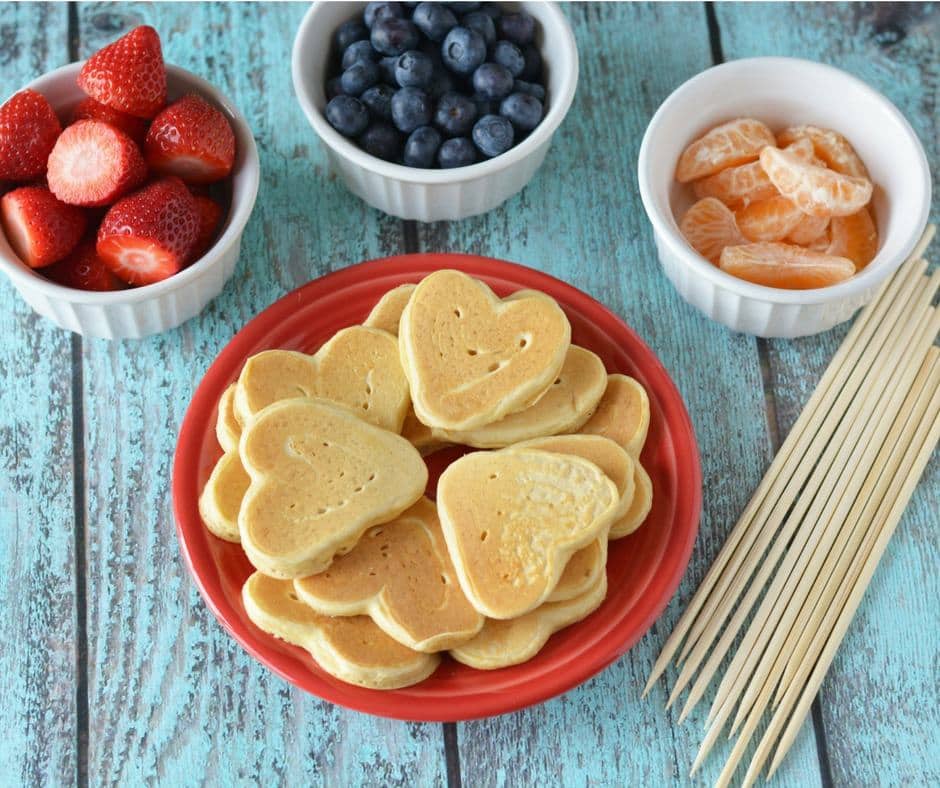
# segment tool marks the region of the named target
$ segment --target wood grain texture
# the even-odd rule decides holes
[[[712,63],[703,6],[626,4],[567,5],[578,41],[582,72],[575,101],[540,172],[522,193],[486,216],[448,225],[432,225],[419,229],[422,250],[470,251],[513,260],[545,270],[594,295],[633,326],[663,361],[687,402],[700,444],[706,493],[702,525],[689,570],[674,601],[654,628],[630,653],[586,685],[544,705],[504,717],[458,725],[461,769],[469,785],[583,784],[648,785],[684,783],[698,747],[706,709],[700,707],[685,725],[676,725],[678,709],[664,714],[663,705],[677,674],[670,672],[645,701],[639,693],[666,636],[701,580],[771,458],[760,369],[753,338],[733,334],[708,320],[682,301],[662,274],[636,185],[635,162],[646,123],[661,101],[680,83]],[[811,785],[820,781],[813,735],[807,725],[781,775],[783,785]],[[714,782],[731,747],[725,743],[707,763],[702,778]]]
[[[244,237],[240,264],[226,290],[200,317],[160,337],[134,342],[85,342],[84,353],[87,387],[89,670],[89,780],[94,784],[134,784],[154,780],[166,785],[217,784],[443,784],[445,775],[441,727],[377,720],[321,702],[290,687],[243,652],[216,622],[196,592],[179,555],[170,507],[169,480],[177,432],[195,385],[217,353],[243,323],[283,293],[331,269],[400,250],[401,224],[365,207],[327,174],[324,154],[294,98],[290,80],[289,57],[293,34],[305,9],[304,5],[224,4],[83,5],[79,7],[81,55],[86,55],[138,23],[151,23],[162,33],[166,61],[191,69],[220,87],[245,113],[257,136],[263,174],[257,205]]]
[[[936,456],[924,476],[887,551],[824,684],[820,694],[833,778],[837,784],[937,784],[940,780],[940,688],[937,667],[940,650],[940,579],[936,573],[940,560],[940,462]],[[763,54],[785,54],[825,61],[855,74],[885,94],[908,119],[925,147],[935,185],[940,175],[940,122],[936,106],[940,90],[940,7],[936,4],[894,4],[830,4],[719,5],[717,11],[724,53],[728,59]],[[813,339],[768,342],[771,375],[781,436],[788,432],[847,330],[839,328]],[[931,222],[940,220],[940,199],[935,188]],[[935,242],[928,256],[940,261],[940,246]]]
[[[0,718],[0,761],[4,782],[11,784],[70,784],[77,769],[75,686],[77,662],[73,516],[71,348],[70,337],[31,311],[4,276],[0,285],[0,550]],[[0,102],[36,76],[67,62],[67,16],[65,6],[2,3],[0,7]]]

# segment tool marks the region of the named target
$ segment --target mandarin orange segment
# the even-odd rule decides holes
[[[757,242],[762,241],[781,241],[796,228],[804,215],[792,201],[779,195],[756,202],[736,212],[735,216],[739,229],[748,240]]]
[[[816,156],[831,169],[839,173],[855,177],[869,178],[868,172],[863,162],[847,139],[841,134],[835,131],[811,125],[802,125],[786,129],[779,134],[777,140],[781,147],[788,145],[800,139],[807,139],[812,143]]]
[[[727,168],[713,175],[697,180],[693,184],[693,189],[697,198],[714,197],[719,199],[731,208],[745,207],[752,203],[774,197],[778,192],[757,160],[746,164]],[[808,139],[801,139],[786,148],[803,160],[811,161],[813,157],[813,145]]]
[[[675,176],[679,182],[686,183],[716,173],[728,167],[740,165],[757,159],[763,147],[776,145],[775,138],[768,127],[758,120],[747,118],[740,118],[713,128],[703,136],[693,142],[684,150],[679,159]]]
[[[771,181],[782,195],[789,198],[805,213],[818,217],[846,216],[856,213],[870,201],[872,193],[872,183],[867,179],[846,175],[802,161],[790,152],[772,147],[765,147],[760,154],[760,162]]]
[[[869,210],[865,208],[857,213],[850,216],[833,218],[831,225],[831,242],[826,250],[828,254],[841,256],[851,259],[859,270],[865,267],[875,257],[878,247],[878,233]]]
[[[706,198],[695,203],[686,213],[680,223],[680,230],[692,247],[700,254],[716,265],[724,246],[740,244],[747,242],[739,230],[735,220],[735,216],[721,201],[714,198]]]
[[[818,241],[819,237],[824,235],[830,223],[829,217],[819,217],[802,214],[801,219],[791,231],[787,237],[787,241],[798,245],[809,246]]]
[[[829,286],[850,278],[855,272],[855,266],[850,259],[805,249],[795,245],[779,243],[756,243],[744,245],[726,247],[721,253],[719,267],[727,273],[753,283],[770,287],[790,289],[811,289]]]

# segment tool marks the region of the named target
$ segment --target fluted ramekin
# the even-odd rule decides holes
[[[47,279],[21,263],[0,231],[0,269],[5,272],[26,302],[37,312],[63,328],[86,336],[113,339],[142,337],[174,328],[199,313],[220,291],[233,272],[239,255],[242,233],[253,209],[260,178],[259,158],[250,127],[235,105],[207,81],[179,67],[167,65],[168,94],[171,100],[190,92],[197,93],[220,109],[232,125],[236,141],[236,158],[230,179],[230,208],[218,238],[205,255],[180,272],[158,283],[114,292],[93,292],[65,287]],[[75,62],[48,73],[27,85],[44,96],[63,119],[85,95],[75,82],[83,63]]]
[[[930,172],[923,148],[906,119],[887,98],[857,78],[826,64],[792,58],[768,57],[737,60],[711,68],[684,83],[665,100],[650,122],[640,148],[638,178],[642,200],[653,229],[661,266],[684,299],[713,319],[737,331],[764,337],[796,337],[819,333],[845,321],[874,296],[882,282],[896,270],[913,250],[927,223],[931,200]],[[879,233],[879,249],[873,261],[850,280],[828,287],[809,290],[786,290],[757,285],[726,274],[692,249],[679,231],[678,221],[692,201],[691,188],[675,181],[674,174],[679,155],[690,142],[715,125],[741,116],[760,118],[776,131],[792,125],[811,124],[836,130],[848,138],[868,168],[876,188],[872,205]]]
[[[491,210],[522,189],[531,179],[544,160],[554,134],[572,103],[578,79],[578,55],[573,33],[564,15],[555,3],[527,2],[505,4],[522,8],[538,20],[540,30],[537,42],[543,55],[547,93],[547,112],[540,124],[522,142],[498,157],[465,167],[446,170],[412,168],[384,161],[367,153],[333,129],[322,115],[326,104],[325,87],[330,60],[333,33],[341,23],[355,16],[366,4],[361,2],[320,2],[312,5],[302,21],[295,38],[292,56],[292,71],[295,94],[311,125],[325,146],[331,166],[351,191],[373,207],[397,217],[425,222],[461,219]]]

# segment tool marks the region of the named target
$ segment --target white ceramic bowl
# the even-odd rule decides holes
[[[799,59],[769,57],[738,60],[710,68],[683,84],[663,102],[647,128],[639,153],[638,176],[642,201],[652,224],[661,265],[683,298],[710,317],[735,330],[765,337],[795,337],[818,333],[849,319],[909,255],[925,229],[931,202],[930,175],[925,153],[912,128],[894,105],[864,82],[831,66]],[[812,290],[796,291],[759,286],[728,275],[697,254],[686,242],[678,229],[678,220],[693,200],[690,188],[675,181],[674,172],[680,153],[690,142],[714,126],[742,115],[760,119],[776,131],[792,125],[813,124],[844,133],[867,166],[876,187],[872,205],[879,233],[879,249],[876,258],[857,275],[840,284]]]
[[[321,0],[312,5],[302,21],[295,38],[292,56],[292,70],[295,93],[310,123],[325,145],[331,166],[351,191],[372,206],[397,217],[425,222],[461,219],[491,210],[519,191],[527,184],[543,161],[554,133],[562,121],[572,102],[578,78],[578,53],[570,25],[556,4],[541,2],[501,3],[506,8],[521,7],[537,19],[539,31],[536,42],[543,54],[547,93],[547,111],[542,121],[525,140],[500,156],[466,167],[447,170],[410,168],[373,157],[334,130],[324,118],[326,77],[331,60],[333,34],[338,25],[362,12],[365,2],[325,2]]]
[[[89,292],[58,285],[25,266],[18,258],[0,231],[0,267],[32,308],[61,327],[83,335],[110,339],[137,338],[174,328],[197,314],[216,296],[233,273],[239,254],[242,233],[254,206],[260,175],[258,154],[250,127],[233,103],[205,80],[179,67],[167,65],[168,93],[170,100],[193,91],[213,103],[226,115],[235,133],[236,159],[230,179],[230,208],[217,240],[204,256],[180,272],[158,283],[116,292]],[[27,86],[43,94],[63,119],[85,95],[75,83],[83,63],[76,62],[52,71],[33,81]]]

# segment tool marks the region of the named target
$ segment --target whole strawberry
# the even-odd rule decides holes
[[[188,183],[203,184],[213,182],[225,177],[231,172],[235,155],[235,137],[229,122],[221,112],[197,95],[188,95],[170,105],[154,118],[147,135],[145,145],[145,155],[148,165],[158,173],[178,176]]]
[[[9,192],[0,199],[0,218],[6,238],[17,255],[28,267],[37,268],[49,265],[65,257],[76,247],[86,228],[86,215],[81,209],[61,202],[44,186],[24,186]]]
[[[50,104],[42,95],[28,88],[16,94],[0,107],[0,180],[20,181],[38,178],[45,173],[47,159],[61,130],[61,124]]]
[[[71,124],[81,120],[97,120],[108,123],[127,134],[137,145],[142,147],[148,130],[148,123],[146,119],[133,116],[101,103],[90,97],[82,100],[74,109],[71,116]]]
[[[136,144],[124,133],[110,124],[94,120],[81,120],[66,128],[59,137],[48,159],[47,179],[51,190],[59,199],[70,204],[89,207],[108,205],[141,184],[146,178],[146,165]]]
[[[100,102],[120,111],[142,118],[152,118],[166,103],[166,74],[158,32],[149,26],[139,26],[116,41],[100,50],[89,58],[82,68],[78,78],[78,85],[90,96]]]
[[[99,256],[116,275],[129,284],[148,284],[160,281],[176,273],[186,264],[198,237],[200,221],[194,198],[179,178],[169,177],[154,182],[116,203],[105,216],[98,231],[96,248]]]
[[[126,285],[108,268],[97,254],[94,237],[82,241],[74,251],[62,260],[44,269],[43,274],[52,281],[67,287],[89,291],[112,291],[124,289]]]
[[[212,245],[216,239],[217,231],[222,218],[222,207],[214,200],[206,196],[194,195],[194,199],[199,216],[199,231],[195,245],[191,253],[191,262],[201,257]]]

